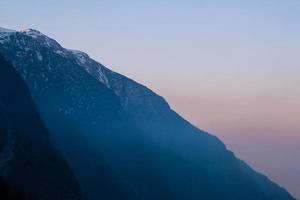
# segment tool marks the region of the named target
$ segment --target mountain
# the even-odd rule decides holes
[[[52,145],[48,134],[40,117],[25,83],[20,76],[10,64],[6,62],[0,53],[0,138],[0,161],[1,185],[6,185],[7,189],[0,194],[0,199],[14,199],[17,192],[21,196],[32,199],[72,199],[77,200],[81,199],[80,188],[76,179],[67,163],[62,156]],[[13,191],[10,196],[8,191]]]
[[[29,88],[36,105],[56,148],[62,153],[79,182],[83,194],[88,200],[105,199],[172,199],[176,200],[189,199],[216,199],[233,200],[237,199],[276,200],[283,200],[294,199],[289,193],[266,177],[254,171],[246,164],[234,156],[218,138],[195,127],[172,110],[165,100],[146,87],[122,75],[112,71],[89,57],[86,53],[79,51],[66,49],[54,40],[36,30],[28,29],[21,31],[2,29],[0,31],[0,51],[24,79]]]
[[[32,90],[32,94],[48,129],[52,136],[55,143],[64,155],[66,159],[70,164],[81,185],[82,190],[84,195],[91,199],[99,199],[99,196],[109,199],[119,199],[125,196],[129,199],[142,199],[140,198],[156,199],[161,196],[165,198],[168,194],[167,190],[155,169],[156,169],[147,152],[146,144],[140,136],[140,132],[126,112],[123,109],[116,95],[104,85],[90,75],[72,59],[66,60],[61,56],[62,52],[59,52],[58,45],[55,41],[42,37],[38,41],[32,40],[33,43],[26,45],[27,57],[22,62],[24,67],[19,68],[24,71],[21,74]],[[49,60],[44,60],[37,59],[37,63],[27,63],[33,55],[37,56],[34,46],[39,45],[41,49],[41,56],[48,55]],[[32,38],[27,36],[28,32],[24,34],[17,35],[21,40],[24,35],[26,40]],[[50,51],[43,45],[51,45],[55,52]],[[51,64],[44,64],[40,61],[51,62]],[[39,34],[36,31],[29,34]],[[160,193],[153,193],[150,189]],[[137,195],[135,190],[141,191]]]

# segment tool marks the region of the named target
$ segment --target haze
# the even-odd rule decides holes
[[[51,0],[37,1],[31,0],[25,1],[11,0],[0,2],[0,26],[17,30],[30,27],[39,30],[56,39],[67,48],[82,50],[111,69],[126,75],[146,85],[167,99],[173,108],[197,126],[220,137],[231,150],[257,170],[262,172],[286,188],[296,197],[300,199],[300,155],[300,121],[300,55],[300,1],[296,0],[281,1],[277,0],[229,1],[143,1],[99,1],[93,0],[83,1]]]

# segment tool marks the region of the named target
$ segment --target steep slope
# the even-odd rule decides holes
[[[292,197],[282,188],[268,179],[268,178],[256,172],[245,163],[236,158],[231,152],[227,150],[223,143],[213,136],[195,127],[188,122],[171,109],[165,100],[146,87],[120,74],[113,72],[92,59],[85,57],[85,62],[81,64],[89,73],[109,88],[114,91],[119,98],[123,108],[133,117],[135,122],[147,137],[159,147],[168,150],[166,156],[165,151],[154,151],[155,162],[160,166],[172,191],[178,199],[198,199],[200,198],[211,199],[292,199]],[[170,152],[172,152],[175,158],[170,157]],[[170,165],[174,167],[166,167]]]
[[[90,75],[79,65],[73,52],[62,49],[59,44],[35,31],[27,30],[23,32],[11,32],[11,36],[7,38],[10,42],[2,44],[1,49],[12,63],[22,63],[22,66],[17,64],[16,68],[26,81],[39,108],[46,125],[58,147],[69,162],[75,174],[80,182],[83,193],[90,199],[97,199],[101,197],[105,199],[156,199],[160,197],[168,199],[168,191],[148,153],[146,140],[140,137],[140,132],[134,124],[132,120],[123,109],[116,95],[104,85]]]
[[[85,65],[85,67],[90,74],[97,78],[97,74],[91,69],[102,69],[105,73],[108,87],[113,90],[120,100],[124,109],[135,119],[135,122],[144,133],[156,144],[173,152],[176,156],[176,160],[169,160],[169,154],[166,155],[161,152],[155,152],[156,163],[161,163],[160,167],[164,170],[173,192],[178,199],[198,199],[200,198],[213,199],[293,199],[293,197],[282,188],[268,179],[266,176],[256,172],[252,169],[244,162],[235,157],[233,153],[227,150],[225,146],[218,138],[195,127],[172,110],[164,99],[153,92],[144,86],[124,76],[109,70],[99,63],[95,63],[91,60],[92,65]],[[174,167],[165,169],[169,165],[175,166]],[[199,188],[203,188],[200,193]],[[184,159],[178,159],[179,156]]]
[[[21,32],[2,30],[0,37],[0,51],[11,61],[28,85],[51,134],[71,165],[89,199],[96,199],[106,194],[105,190],[95,191],[88,188],[97,188],[97,184],[91,184],[91,180],[84,180],[83,170],[90,169],[91,165],[81,166],[85,156],[95,152],[91,163],[99,162],[103,170],[95,170],[90,172],[101,179],[101,172],[109,172],[110,176],[103,179],[102,186],[112,183],[125,195],[123,199],[214,199],[239,199],[276,200],[293,199],[286,191],[255,171],[239,160],[215,137],[198,129],[182,118],[172,110],[164,99],[138,83],[108,69],[90,58],[83,52],[64,49],[55,41],[37,31],[29,29]],[[78,146],[76,154],[81,154],[84,146],[94,149],[85,152],[83,156],[75,156],[73,145]],[[69,143],[74,136],[79,138]],[[106,199],[114,199],[109,194]]]
[[[80,190],[78,183],[68,165],[60,154],[53,148],[47,132],[39,116],[26,85],[22,79],[12,66],[6,62],[0,53],[0,133],[0,173],[3,178],[11,187],[30,198],[47,200],[48,199],[81,199]]]

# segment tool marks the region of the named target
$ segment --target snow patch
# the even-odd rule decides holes
[[[6,42],[9,42],[10,40],[10,35],[15,34],[16,32],[16,31],[8,29],[7,29],[0,27],[0,43],[3,44]]]
[[[97,76],[98,80],[104,84],[109,88],[109,85],[108,80],[104,72],[102,67],[100,65],[98,68],[98,75]]]
[[[20,30],[20,32],[25,34],[31,37],[36,38],[44,35],[40,32],[36,30],[32,29],[23,29],[25,30]]]
[[[107,87],[110,88],[109,83],[107,76],[106,76],[102,66],[100,64],[93,62],[91,58],[85,53],[81,51],[77,50],[67,50],[72,54],[73,54],[76,60],[77,64],[78,64],[84,68],[88,73],[92,75],[96,78]]]
[[[36,54],[39,61],[42,61],[43,59],[43,58],[40,52],[36,51]]]
[[[76,57],[81,64],[85,64],[87,62],[85,56],[84,56],[81,54],[77,54]]]
[[[69,50],[69,52],[71,52],[75,57],[78,64],[81,65],[86,64],[88,59],[89,59],[89,56],[85,53],[78,50]]]
[[[60,50],[56,50],[55,53],[61,55],[61,56],[65,56],[66,55],[65,51]]]

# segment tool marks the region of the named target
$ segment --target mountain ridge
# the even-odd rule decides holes
[[[114,72],[92,59],[84,52],[65,49],[54,40],[42,34],[33,34],[30,29],[25,33],[18,32],[0,35],[0,51],[8,58],[27,83],[41,112],[48,123],[48,129],[56,124],[48,117],[52,115],[64,118],[83,134],[88,143],[100,152],[108,164],[123,179],[131,183],[127,190],[138,190],[135,197],[140,198],[142,188],[137,187],[138,180],[145,180],[143,187],[147,191],[142,198],[146,199],[152,193],[158,195],[172,193],[170,199],[217,199],[221,197],[225,199],[293,199],[285,190],[279,187],[267,178],[255,172],[244,163],[238,160],[217,137],[198,129],[172,110],[167,102],[148,88],[120,74]],[[105,141],[114,146],[123,144],[127,156],[133,160],[133,166],[125,166],[123,157],[112,152],[116,149],[106,146]],[[131,170],[137,170],[136,166],[143,166],[144,170],[159,174],[154,180],[147,176],[143,170],[135,177]],[[106,120],[109,125],[101,124],[104,115],[109,115],[103,106],[111,106],[114,114],[111,119],[115,121]],[[138,160],[139,155],[134,155],[134,151],[141,148],[143,161],[152,165],[148,168]],[[115,103],[99,102],[103,97],[97,93],[101,91],[110,101],[111,97]],[[148,191],[152,181],[162,184],[154,190]],[[114,126],[124,127],[127,122],[129,125],[126,137],[122,134],[123,130]],[[56,143],[61,143],[61,147],[65,146],[64,139],[58,139]],[[118,136],[118,140],[111,140],[114,134]],[[51,111],[44,106],[47,104],[52,106]],[[166,188],[162,192],[157,191],[162,188]],[[184,186],[180,183],[185,179]],[[166,167],[172,163],[172,168]],[[111,156],[116,156],[114,161]],[[203,191],[197,190],[204,187]],[[102,86],[96,83],[96,79]],[[120,169],[123,165],[124,169]],[[115,134],[105,133],[110,132]]]

